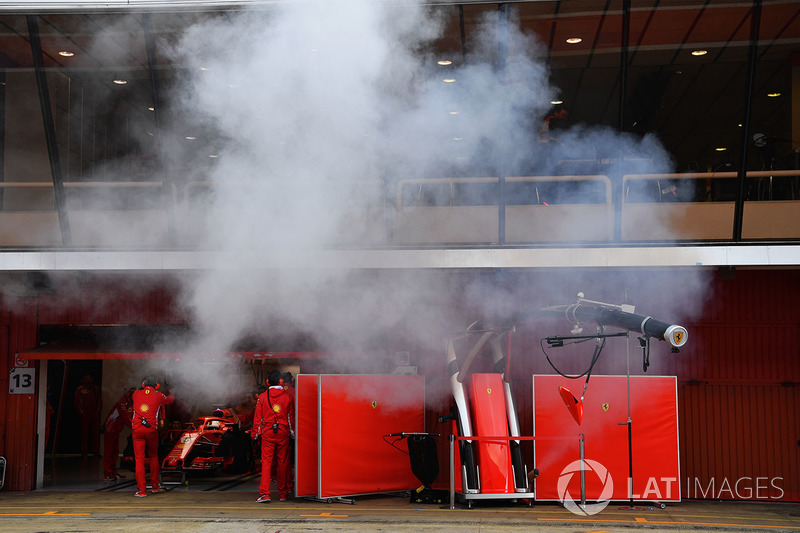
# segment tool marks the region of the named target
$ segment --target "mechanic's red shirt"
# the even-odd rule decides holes
[[[287,394],[294,400],[296,396],[296,391],[294,386],[284,384],[284,388]],[[296,420],[293,418],[291,418],[291,423],[293,430],[296,426]],[[293,417],[295,413],[293,411],[292,417]]]
[[[292,422],[294,419],[294,400],[293,396],[287,393],[282,386],[271,386],[267,391],[259,395],[255,410],[253,425],[255,435],[264,434],[272,430],[273,423],[277,421],[281,430],[288,432],[293,431]]]
[[[158,418],[160,409],[164,405],[170,404],[175,400],[172,395],[165,395],[157,390],[153,387],[147,386],[142,389],[136,390],[133,394],[133,402],[134,410],[132,420],[132,428],[134,432],[154,432],[158,430]],[[145,419],[149,427],[141,421]]]
[[[123,427],[132,427],[133,404],[127,394],[124,394],[117,402],[107,416],[103,425],[105,433],[118,433],[122,431]]]

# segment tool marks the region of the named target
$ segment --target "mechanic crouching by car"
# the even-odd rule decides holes
[[[252,433],[255,439],[261,438],[262,469],[260,487],[260,495],[256,502],[261,503],[270,503],[271,471],[273,459],[277,460],[277,483],[280,500],[287,501],[289,494],[289,489],[287,481],[287,471],[289,467],[289,447],[290,439],[295,435],[291,424],[294,419],[294,398],[284,390],[280,371],[274,370],[269,374],[267,382],[269,387],[266,392],[259,395],[255,410]]]
[[[154,376],[148,376],[143,379],[141,388],[133,393],[132,438],[135,460],[135,471],[138,490],[134,495],[140,497],[146,497],[145,450],[148,456],[150,469],[151,493],[158,493],[161,489],[159,478],[159,456],[158,452],[159,442],[158,426],[159,416],[162,406],[173,403],[174,399],[172,395],[165,395],[159,391],[160,384]]]

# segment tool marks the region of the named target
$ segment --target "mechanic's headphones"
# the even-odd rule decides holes
[[[266,382],[267,386],[274,386],[281,385],[282,387],[283,380],[282,380],[280,372],[274,369],[268,376]]]
[[[144,388],[148,386],[155,388],[157,391],[160,387],[160,383],[159,382],[155,377],[151,376],[147,376],[143,379],[142,384],[142,388]]]

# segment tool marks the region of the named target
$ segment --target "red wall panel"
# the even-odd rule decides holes
[[[629,489],[628,425],[620,425],[628,420],[628,392],[626,376],[592,376],[583,404],[584,412],[582,422],[579,426],[569,413],[558,392],[559,386],[565,386],[578,396],[583,386],[583,380],[571,380],[558,376],[534,376],[533,385],[537,468],[542,471],[536,480],[536,500],[558,500],[560,496],[557,491],[561,473],[567,465],[580,459],[580,434],[584,435],[585,460],[596,461],[608,471],[613,483],[610,499],[625,500],[632,498]],[[633,498],[638,500],[661,501],[676,501],[680,499],[676,383],[674,377],[646,376],[632,376],[630,384],[630,407],[632,424]],[[586,498],[599,499],[605,488],[597,476],[590,472],[586,476]],[[568,486],[569,493],[575,497],[580,494],[580,478],[573,475]]]
[[[800,480],[796,474],[800,466],[797,422],[800,388],[769,385],[735,385],[694,384],[682,386],[680,390],[681,450],[684,490],[686,498],[694,498],[800,501]]]
[[[319,411],[318,407],[319,396],[319,375],[309,375],[301,374],[296,377],[296,417],[298,426],[296,434],[295,491],[296,496],[301,497],[317,496],[319,489],[319,454]]]
[[[320,491],[318,496],[322,498],[352,495],[409,490],[419,486],[419,482],[412,472],[408,455],[392,446],[384,439],[384,435],[400,432],[424,432],[424,382],[421,376],[375,375],[322,375],[319,382],[320,405]],[[406,441],[396,442],[397,447],[407,452]]]
[[[7,490],[27,491],[32,489],[35,471],[35,447],[36,394],[8,394],[8,370],[15,366],[15,353],[36,345],[36,323],[37,301],[32,298],[21,298],[13,301],[13,312],[9,313],[9,320],[6,362],[6,368],[3,374],[4,386],[1,392],[6,398],[6,407],[2,414],[5,422],[5,440],[2,452],[7,462],[5,486]]]

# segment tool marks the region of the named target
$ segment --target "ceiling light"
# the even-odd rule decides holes
[[[454,78],[446,78],[442,80],[444,81],[442,82],[447,83],[452,83],[456,81],[456,79]]]
[[[582,38],[576,37],[566,38],[566,42],[570,44],[576,44],[582,42]]]
[[[725,147],[718,147],[714,149],[718,152],[726,151],[728,149]]]
[[[151,107],[146,108],[149,110],[147,111],[155,111],[155,108],[151,106]]]
[[[211,154],[207,157],[212,158],[217,158],[220,156],[215,154]]]
[[[196,140],[196,137],[192,136],[186,136],[185,139],[188,140]]]
[[[452,115],[456,115],[460,113],[457,111],[450,111],[449,114]]]
[[[781,96],[781,93],[779,92],[771,92],[773,93],[768,93],[767,96],[772,98]]]
[[[201,66],[200,69],[202,71],[206,71],[210,70],[210,68],[206,66]]]
[[[455,141],[459,141],[463,140],[463,137],[454,137],[453,140]]]
[[[707,54],[708,53],[707,50],[695,50],[691,52],[691,55],[696,56],[702,56]]]
[[[127,80],[120,79],[117,79],[113,80],[114,85],[115,84],[122,85],[127,84]]]
[[[62,50],[58,52],[58,56],[59,55],[63,57],[72,57],[75,55],[74,52],[66,50]]]
[[[440,60],[439,59],[438,64],[443,66],[447,66],[452,64],[452,61],[448,60]]]
[[[563,101],[561,100],[553,100],[549,102],[551,103],[549,104],[554,105],[558,105],[563,104]]]

